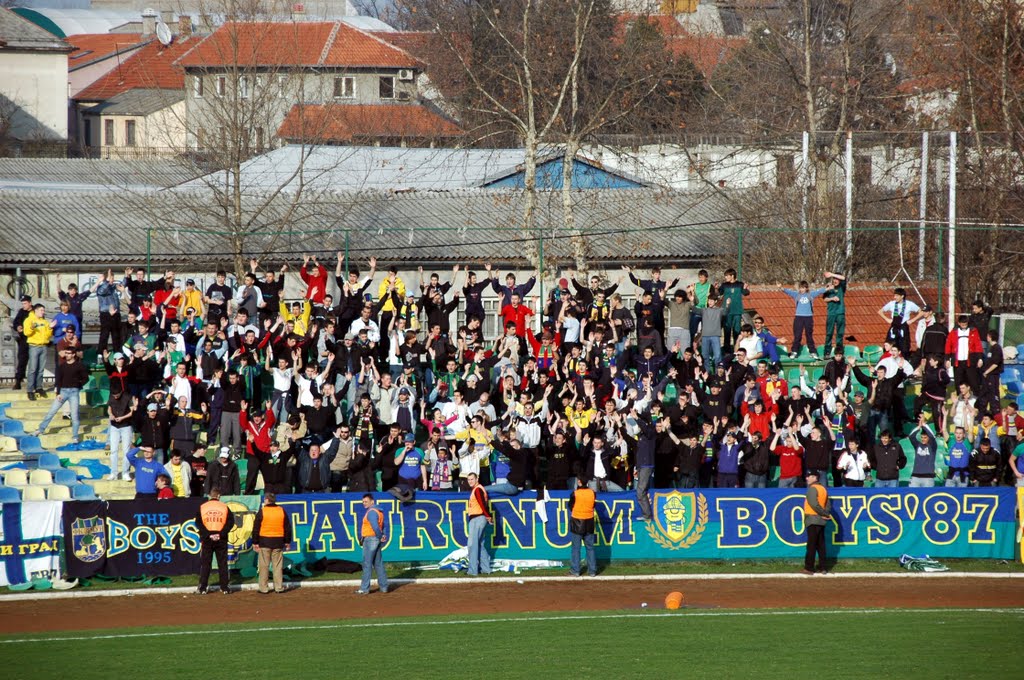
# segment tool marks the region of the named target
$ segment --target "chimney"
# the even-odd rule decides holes
[[[160,15],[161,21],[170,27],[174,22],[174,12],[169,10],[161,10]]]
[[[192,35],[192,18],[188,15],[183,14],[178,16],[178,35],[182,38],[186,38]]]
[[[142,36],[145,37],[151,36],[155,34],[157,15],[157,11],[148,8],[142,11]]]
[[[291,11],[292,18],[300,18],[305,16],[306,12],[304,3],[297,2],[292,4]]]

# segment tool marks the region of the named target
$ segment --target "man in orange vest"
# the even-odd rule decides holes
[[[475,473],[469,473],[466,478],[470,488],[470,496],[467,506],[468,557],[469,561],[468,570],[469,575],[489,574],[491,571],[490,556],[485,546],[487,525],[493,525],[493,517],[489,509],[488,495],[483,486],[479,484],[479,476]]]
[[[818,572],[827,575],[826,560],[825,528],[831,517],[831,505],[827,488],[819,482],[816,470],[807,469],[806,476],[807,487],[804,506],[804,520],[807,536],[805,563],[802,573],[806,575],[813,575],[815,571],[815,552],[818,556]]]
[[[581,575],[581,565],[580,560],[581,542],[586,546],[586,557],[589,576],[595,577],[597,573],[595,546],[595,508],[596,496],[595,491],[588,486],[588,481],[581,476],[577,480],[577,487],[573,492],[569,500],[571,549],[571,563],[570,574],[577,577]]]
[[[362,499],[362,503],[365,510],[362,521],[360,535],[360,542],[363,552],[362,564],[363,568],[361,585],[356,594],[368,594],[370,590],[372,572],[376,571],[379,589],[381,593],[388,593],[388,582],[382,558],[382,550],[387,538],[384,529],[384,513],[376,507],[374,497],[369,493],[365,493]]]
[[[253,549],[258,552],[258,566],[259,592],[267,595],[269,570],[272,564],[274,580],[274,591],[281,594],[286,590],[283,583],[283,550],[293,540],[290,520],[282,507],[276,505],[276,493],[266,492],[264,498],[264,504],[255,517],[253,529]]]
[[[220,589],[223,594],[229,594],[228,533],[234,525],[234,519],[231,511],[226,504],[220,501],[220,490],[211,487],[208,500],[201,505],[195,520],[201,539],[200,557],[201,563],[197,593],[201,595],[207,594],[207,586],[212,568],[212,559],[215,554],[218,561],[218,572]]]

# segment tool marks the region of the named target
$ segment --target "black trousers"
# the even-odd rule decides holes
[[[244,494],[249,495],[255,494],[258,477],[260,472],[259,467],[259,461],[254,457],[250,455],[248,463],[245,483]]]
[[[808,571],[815,571],[815,553],[817,553],[819,568],[823,570],[825,567],[826,554],[825,533],[824,534],[825,526],[814,524],[806,524],[807,540],[805,558],[805,569]]]
[[[218,563],[218,573],[220,589],[227,591],[229,583],[227,527],[221,534],[222,539],[217,541],[205,540],[201,542],[200,558],[201,562],[199,578],[199,589],[206,590],[212,568],[213,555],[216,555]]]
[[[27,340],[22,336],[17,339],[17,362],[15,374],[15,379],[18,383],[25,379],[29,355]]]
[[[98,344],[98,350],[102,358],[102,352],[108,347],[108,340],[115,351],[119,351],[124,342],[121,336],[121,318],[119,313],[115,314],[111,314],[108,312],[100,312],[100,334]]]

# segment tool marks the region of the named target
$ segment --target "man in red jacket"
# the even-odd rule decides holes
[[[947,336],[945,350],[947,365],[952,365],[954,369],[954,380],[957,386],[967,383],[975,394],[980,393],[980,374],[979,370],[983,361],[983,349],[980,336],[975,328],[969,327],[969,319],[967,315],[959,315],[957,322],[957,327],[951,330]]]
[[[316,304],[323,304],[325,296],[327,293],[327,271],[317,260],[316,256],[303,255],[304,266],[299,270],[301,280],[307,284],[307,290],[304,297]]]
[[[261,451],[269,451],[272,438],[272,430],[275,424],[275,417],[269,400],[264,403],[265,414],[256,410],[249,416],[247,401],[240,402],[241,410],[239,416],[240,428],[246,440],[246,451],[248,456],[254,456],[254,447]],[[259,461],[254,457],[249,460],[246,477],[245,488],[245,494],[254,494],[259,472]]]
[[[516,335],[521,338],[525,338],[527,331],[527,326],[528,318],[533,315],[532,310],[525,305],[521,305],[521,299],[518,294],[512,293],[510,300],[510,304],[506,304],[502,307],[500,312],[503,320],[503,326],[507,326],[510,323],[514,323],[516,328]],[[503,295],[501,297],[503,302]]]

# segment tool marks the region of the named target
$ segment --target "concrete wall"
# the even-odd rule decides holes
[[[11,134],[20,139],[66,140],[68,135],[68,84],[67,55],[62,53],[38,53],[1,50],[0,58],[0,104],[10,109],[13,116]]]

